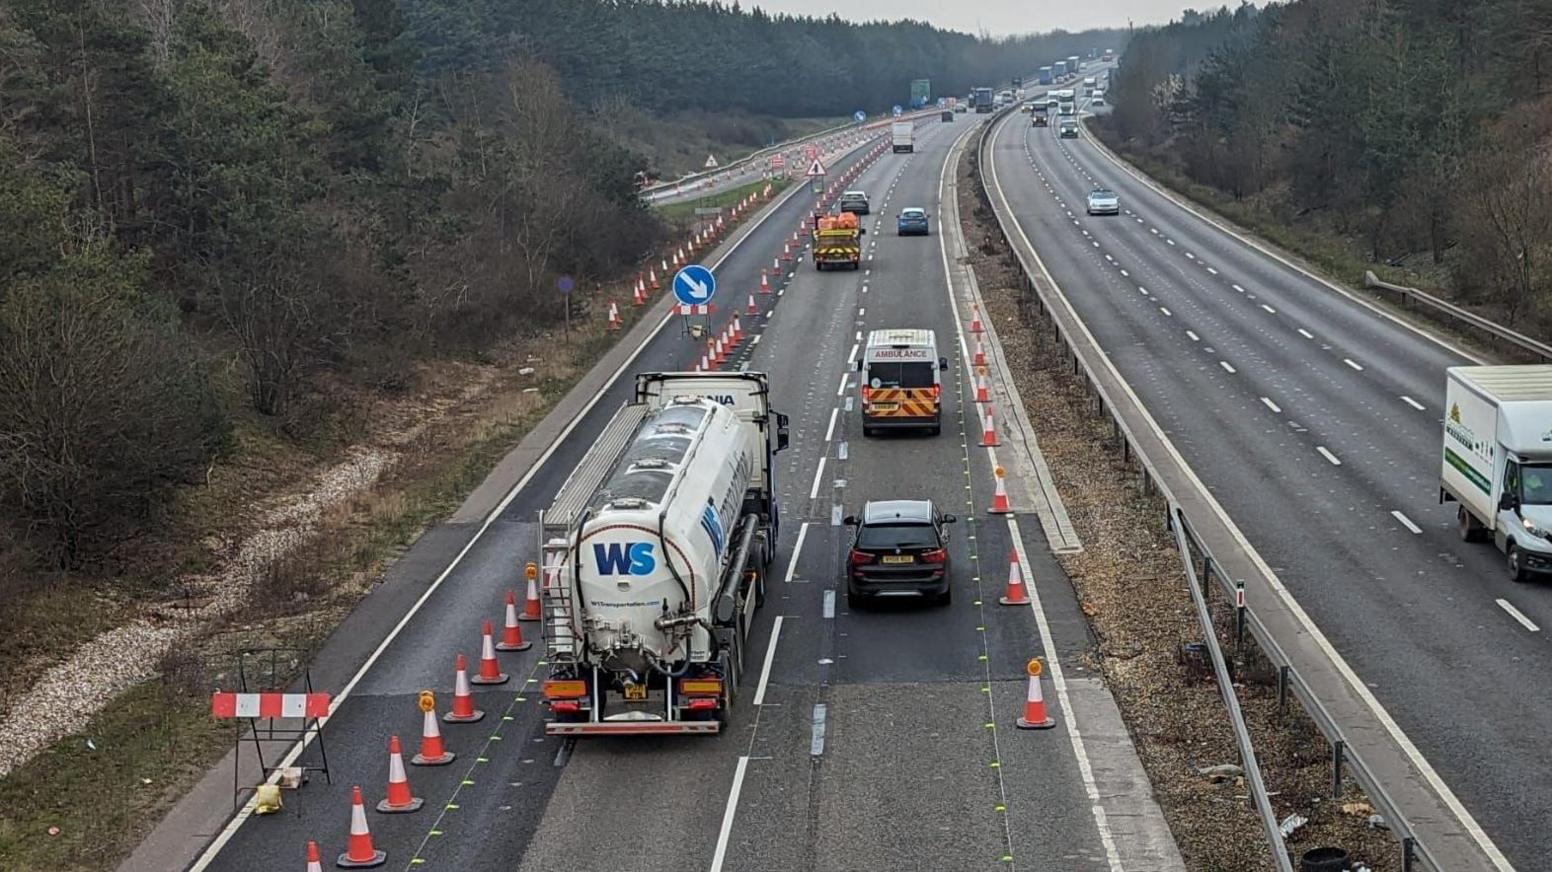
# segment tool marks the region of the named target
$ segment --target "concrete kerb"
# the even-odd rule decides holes
[[[1361,762],[1353,768],[1376,804],[1391,809],[1387,816],[1399,833],[1425,831],[1417,846],[1435,870],[1513,870],[1511,866],[1466,809],[1272,571],[1169,440],[1082,321],[1015,220],[991,165],[982,163],[983,184],[998,190],[991,204],[1000,226],[1019,235],[1007,240],[1044,298],[1045,308],[1100,395],[1107,399],[1110,413],[1133,446],[1150,479],[1193,524],[1198,543],[1214,556],[1221,577],[1245,580],[1256,639],[1292,667],[1298,678],[1294,687],[1317,723]]]

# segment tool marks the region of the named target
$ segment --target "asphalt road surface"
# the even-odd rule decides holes
[[[1067,140],[1016,115],[994,135],[994,175],[1050,271],[1106,352],[1193,468],[1316,623],[1509,859],[1520,869],[1546,868],[1552,837],[1544,823],[1552,814],[1552,756],[1545,736],[1552,730],[1551,659],[1542,627],[1552,621],[1552,587],[1510,583],[1497,550],[1457,539],[1453,507],[1436,502],[1445,367],[1474,361],[1274,260],[1191,214],[1111,163],[1086,137]],[[1119,216],[1087,216],[1084,195],[1100,184],[1120,193]]]
[[[976,121],[961,114],[953,125],[930,120],[918,129],[916,154],[886,154],[854,184],[873,195],[863,270],[819,273],[802,261],[781,296],[761,299],[771,317],[745,323],[761,336],[729,364],[770,372],[775,407],[791,416],[792,448],[777,458],[783,521],[770,597],[757,620],[746,684],[726,734],[710,738],[586,739],[570,745],[543,735],[541,648],[500,657],[513,682],[475,695],[484,721],[443,730],[458,759],[451,767],[410,769],[411,785],[428,807],[414,816],[368,813],[376,843],[394,869],[498,870],[1039,869],[1116,871],[1136,847],[1124,829],[1159,816],[1144,787],[1105,789],[1094,780],[1135,760],[1120,721],[1099,721],[1086,745],[1048,682],[1047,700],[1060,726],[1037,734],[1010,729],[1025,696],[1024,662],[1036,654],[1062,663],[1074,692],[1108,697],[1075,661],[1092,642],[1069,585],[1052,560],[1034,517],[988,516],[993,477],[969,396],[939,233],[938,192],[950,146]],[[328,756],[335,778],[287,795],[286,810],[237,827],[208,869],[271,871],[316,838],[331,857],[344,847],[350,784],[362,784],[370,805],[383,795],[386,737],[396,731],[411,749],[420,734],[414,692],[436,687],[446,705],[454,653],[477,654],[479,621],[498,618],[500,599],[538,549],[535,519],[627,393],[628,372],[580,422],[381,654],[328,725]],[[929,497],[961,517],[950,542],[955,598],[947,607],[850,609],[840,581],[847,539],[838,519],[871,498]],[[932,327],[948,360],[942,436],[862,439],[853,361],[865,331],[888,326]],[[427,533],[399,569],[423,577],[406,591],[363,603],[360,631],[349,625],[329,643],[334,651],[368,652],[407,603],[440,571],[463,532],[440,529]],[[807,194],[790,200],[717,270],[730,302],[741,303],[809,206]],[[1014,545],[1025,552],[1045,608],[1043,634],[1032,609],[997,607]],[[650,342],[630,371],[688,369],[700,351],[673,323]],[[893,216],[913,204],[932,214],[933,237],[896,237]],[[1180,868],[1156,861],[1126,868]]]

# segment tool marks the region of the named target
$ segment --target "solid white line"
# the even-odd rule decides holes
[[[1035,619],[1043,652],[1060,709],[1069,720],[1067,730],[1096,825],[1112,872],[1123,872],[1123,868],[1096,782],[1076,714],[1069,697],[1064,673],[1042,604],[1037,581],[1032,576],[1026,580],[1025,587],[1030,599],[1030,607]],[[1007,522],[1011,539],[1021,567],[1027,567],[1031,565],[1016,519],[1009,515]]]
[[[1411,398],[1411,397],[1403,395],[1401,399],[1415,409],[1420,411],[1425,410],[1424,406]]]
[[[1167,317],[1171,317],[1172,315],[1171,311],[1168,308],[1160,306],[1159,308],[1162,313]]]
[[[839,412],[839,408],[833,408],[829,420],[824,440],[826,442],[832,441],[833,436]]]
[[[1187,329],[1186,333],[1191,340],[1195,342],[1200,342],[1200,337],[1193,331]]]
[[[1314,336],[1306,330],[1302,328],[1298,328],[1297,331],[1300,335],[1307,339],[1314,339]]]
[[[1364,368],[1359,364],[1348,358],[1344,358],[1343,362],[1350,367],[1357,371],[1363,371]]]
[[[783,622],[784,616],[777,615],[774,620],[772,631],[756,692],[752,703],[757,706],[763,705],[764,700]]]
[[[1260,305],[1264,310],[1271,314],[1276,314],[1276,310],[1272,307],[1264,303]]]
[[[1323,446],[1317,446],[1315,449],[1333,465],[1340,466],[1341,462],[1336,456]]]
[[[1225,361],[1220,361],[1220,366],[1226,371],[1231,374],[1238,372],[1231,364]]]
[[[1403,513],[1398,510],[1392,510],[1390,514],[1413,534],[1421,534],[1422,530]]]
[[[811,488],[810,499],[815,499],[821,484],[822,478],[827,457],[821,457],[820,461],[817,467],[814,479]]]
[[[799,533],[790,556],[785,575],[784,581],[788,583],[792,582],[798,564],[798,560],[811,522],[806,521],[801,524]]]
[[[726,854],[737,805],[749,760],[749,756],[740,756],[737,763],[732,786],[728,797],[714,854],[710,868],[711,872],[721,872]]]
[[[837,396],[843,396],[846,390],[849,377],[849,373],[843,373],[840,379],[840,382],[838,387]]]
[[[1539,632],[1539,627],[1505,599],[1500,598],[1495,600],[1496,603],[1530,632]]]
[[[1269,408],[1272,412],[1281,414],[1282,410],[1276,403],[1269,398],[1265,397],[1261,397],[1260,399],[1263,404]]]

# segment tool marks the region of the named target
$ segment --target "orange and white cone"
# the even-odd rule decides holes
[[[495,646],[498,651],[514,652],[528,650],[533,644],[523,639],[517,612],[515,593],[509,589],[506,595],[503,636],[501,641]]]
[[[460,652],[455,659],[455,686],[452,709],[443,715],[443,722],[456,723],[467,723],[479,721],[484,717],[484,712],[474,708],[466,664],[465,656]]]
[[[524,622],[537,622],[541,620],[541,605],[537,583],[537,571],[527,574],[527,585],[523,612],[518,616],[518,620]]]
[[[739,317],[735,314],[731,329],[731,337],[734,344],[741,342],[744,337]]]
[[[322,872],[320,852],[316,842],[310,840],[307,844],[307,851],[306,855],[307,859],[306,872]]]
[[[611,331],[619,331],[621,324],[618,309],[614,301],[612,299],[609,303],[608,316],[608,329]]]
[[[482,622],[482,652],[479,673],[469,680],[474,684],[487,685],[504,684],[509,680],[509,676],[501,671],[495,653],[493,638],[492,624],[488,619]]]
[[[386,797],[375,808],[380,813],[408,813],[417,811],[423,806],[423,799],[413,796],[405,770],[400,741],[397,735],[391,735],[389,745],[389,776]]]
[[[999,598],[999,603],[1003,605],[1028,605],[1031,601],[1024,580],[1016,551],[1011,551],[1009,558],[1009,571],[1005,595]]]
[[[977,368],[977,378],[975,390],[975,402],[983,404],[990,402],[989,395],[989,386],[987,380],[986,368],[983,366]]]
[[[748,304],[746,310],[746,314],[751,317],[755,317],[759,315],[760,311],[755,301],[753,293],[748,296]]]
[[[650,286],[653,290],[660,290],[660,284],[655,270],[649,267],[648,275],[648,279]]]
[[[645,298],[641,284],[639,282],[634,286],[633,293],[633,305],[638,306],[642,306],[645,302]]]
[[[411,764],[421,766],[436,766],[451,763],[457,756],[445,748],[433,702],[423,708],[423,730],[418,753],[411,758]],[[429,691],[422,697],[430,697]]]
[[[1009,501],[1004,482],[1005,476],[1005,470],[1000,465],[993,469],[994,474],[995,488],[991,507],[988,511],[992,514],[1007,514],[1011,512]]]
[[[789,262],[792,260],[791,243],[784,242],[781,260]]]
[[[994,425],[994,408],[989,402],[985,407],[985,414],[983,418],[983,432],[980,447],[995,447],[1000,444]]]
[[[703,372],[709,371],[710,367],[710,363],[706,355],[703,353],[696,368],[696,371]]]
[[[382,865],[386,862],[386,853],[375,849],[367,823],[361,791],[357,785],[352,787],[352,806],[350,832],[347,851],[337,857],[336,866],[343,868],[370,868]]]
[[[1026,665],[1026,671],[1029,677],[1028,690],[1023,715],[1016,720],[1016,728],[1024,730],[1038,730],[1049,729],[1055,726],[1055,721],[1048,715],[1042,693],[1040,676],[1042,671],[1040,661],[1033,657]]]
[[[773,265],[771,270],[772,274],[778,275],[782,274],[783,270],[781,266],[781,258],[777,257],[773,257]]]
[[[979,311],[978,304],[972,304],[972,318],[969,330],[973,333],[980,333],[984,332],[984,327],[981,320]]]
[[[762,269],[759,289],[759,293],[763,295],[767,295],[771,293],[771,289],[766,271]]]
[[[974,366],[981,367],[986,366],[986,358],[984,348],[979,334],[975,337],[975,349],[972,362]]]

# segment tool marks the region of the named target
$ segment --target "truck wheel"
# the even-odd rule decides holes
[[[1518,549],[1511,542],[1507,546],[1506,567],[1509,578],[1516,583],[1523,583],[1528,581],[1528,574],[1524,566],[1523,558]]]
[[[1485,538],[1485,528],[1477,522],[1475,518],[1464,506],[1460,506],[1457,513],[1458,531],[1461,540],[1467,542],[1479,542]]]

